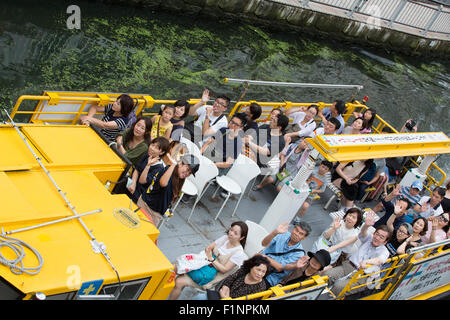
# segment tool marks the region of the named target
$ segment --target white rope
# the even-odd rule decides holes
[[[21,240],[5,236],[3,233],[3,227],[2,230],[2,234],[0,234],[1,239],[0,240],[0,263],[4,265],[9,267],[14,274],[19,275],[25,273],[30,275],[34,275],[40,272],[43,265],[43,259],[40,253],[36,250],[23,241]],[[34,253],[38,260],[39,265],[35,267],[24,267],[23,262],[25,255],[25,251],[24,247],[26,247]],[[4,257],[1,251],[5,247],[9,248],[16,254],[17,258],[10,260]]]

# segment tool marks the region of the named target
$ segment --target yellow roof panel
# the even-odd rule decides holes
[[[55,171],[51,174],[79,214],[102,208],[102,212],[92,214],[81,218],[96,239],[104,244],[113,264],[117,269],[122,281],[139,278],[166,272],[172,265],[151,240],[160,232],[151,224],[142,220],[137,229],[129,228],[114,217],[113,212],[114,208],[128,208],[131,200],[125,195],[111,195],[92,172],[86,171]],[[39,291],[50,293],[68,291],[67,283],[74,269],[80,270],[80,282],[103,279],[107,282],[117,282],[115,272],[101,254],[93,252],[89,236],[78,220],[74,219],[56,224],[9,235],[24,241],[40,252],[44,260],[44,265],[39,274],[35,276],[14,274],[5,266],[0,266],[0,275],[25,293]],[[15,174],[8,184],[17,188],[18,193],[23,193],[30,205],[30,212],[43,218],[46,204],[55,211],[55,219],[49,219],[47,214],[47,221],[56,219],[56,213],[62,213],[68,216],[73,215],[68,208],[59,211],[60,199],[46,186],[48,178],[41,173],[28,171]],[[23,263],[28,267],[37,265],[37,260],[31,252],[28,251]],[[6,226],[5,231],[15,230],[31,224],[23,224],[17,223]],[[0,182],[7,182],[9,178],[2,173]],[[13,258],[10,253],[5,253],[6,258]]]
[[[119,165],[124,166],[123,162],[110,148],[106,147],[106,143],[90,128],[85,126],[27,125],[23,125],[21,128],[26,135],[33,143],[51,164],[62,165],[80,165],[84,166],[101,165]]]
[[[23,141],[17,133],[14,128],[0,125],[0,150],[2,150],[2,155],[0,158],[0,170],[4,171],[9,170],[14,170],[28,168],[32,166],[37,164],[36,161],[31,153],[28,149]]]

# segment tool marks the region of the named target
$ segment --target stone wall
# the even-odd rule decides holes
[[[409,55],[435,56],[446,57],[450,56],[450,41],[424,38],[395,30],[381,27],[377,29],[358,21],[314,11],[299,7],[291,6],[269,0],[96,0],[104,3],[137,6],[150,10],[163,10],[178,14],[203,16],[214,18],[243,19],[247,22],[268,27],[275,30],[296,31],[323,37],[330,37],[330,35],[335,39],[379,47]]]

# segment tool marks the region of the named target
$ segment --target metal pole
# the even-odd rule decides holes
[[[439,10],[435,11],[432,17],[431,17],[429,22],[423,31],[421,31],[421,34],[425,36],[430,28],[434,23],[442,11],[443,7],[441,4],[439,7]]]
[[[358,12],[360,8],[361,3],[367,0],[355,0],[354,4],[352,5],[353,9],[349,12],[346,13],[347,16],[351,18],[352,17],[354,12]]]
[[[407,4],[407,0],[402,0],[400,4],[398,5],[393,14],[388,24],[388,27],[392,27],[393,22],[394,22],[402,11],[406,4]]]
[[[5,235],[9,235],[11,234],[30,230],[50,225],[57,223],[66,221],[78,218],[79,217],[89,215],[95,213],[102,212],[101,208],[96,210],[92,211],[77,215],[79,216],[73,216],[59,219],[44,223],[24,228],[8,231],[1,233]]]
[[[359,90],[363,89],[363,85],[347,85],[325,84],[303,83],[281,82],[264,81],[252,80],[241,79],[229,78],[224,78],[225,83],[234,83],[239,84],[247,82],[248,84],[259,85],[271,86],[288,87],[293,87],[316,88],[330,88],[334,89],[339,88],[346,89],[355,88]]]

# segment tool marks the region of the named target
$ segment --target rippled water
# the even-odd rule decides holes
[[[228,94],[233,100],[238,98],[242,88],[223,84],[223,77],[276,81],[346,84],[360,84],[364,87],[359,96],[369,95],[369,106],[373,107],[398,130],[406,119],[413,118],[419,123],[419,131],[442,131],[450,136],[448,123],[449,115],[450,60],[413,58],[378,50],[290,33],[273,32],[241,22],[203,18],[195,18],[118,6],[108,6],[97,3],[77,1],[81,9],[81,30],[69,30],[66,25],[68,1],[19,1],[2,1],[0,11],[0,103],[10,109],[21,94],[39,94],[47,90],[93,91],[147,93],[156,98],[199,98],[203,87]],[[273,88],[251,86],[245,98],[263,101],[293,101],[316,102],[350,98],[353,92],[348,90]],[[450,172],[449,155],[438,158],[438,164]]]

